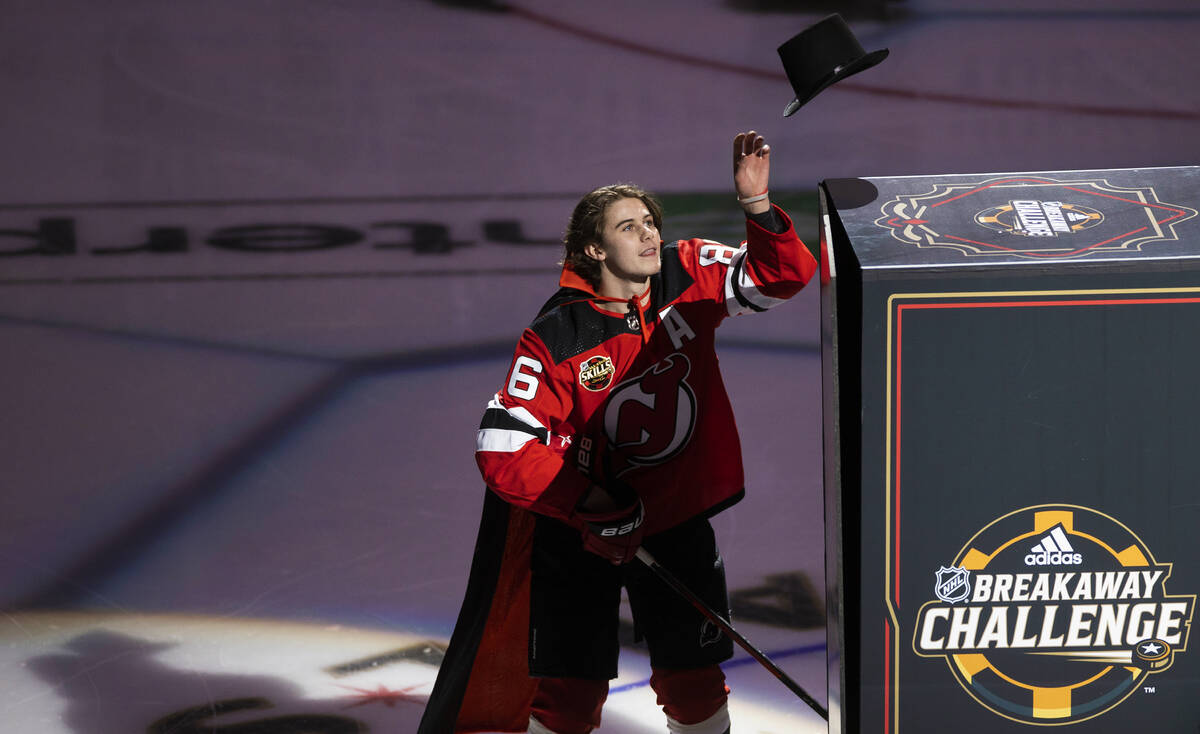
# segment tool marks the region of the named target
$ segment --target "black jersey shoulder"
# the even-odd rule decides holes
[[[600,315],[591,304],[591,297],[586,293],[577,289],[563,288],[554,294],[542,308],[530,328],[543,342],[555,364],[587,351],[618,335],[628,332],[625,320]]]
[[[592,297],[590,294],[582,290],[568,287],[562,287],[551,296],[542,306],[538,312],[538,318],[544,316],[551,311],[561,306],[570,304],[574,302],[589,301]]]
[[[530,328],[543,342],[555,364],[592,349],[614,337],[629,332],[625,320],[600,314],[591,304],[592,296],[582,290],[571,288],[560,288],[543,306]],[[647,310],[646,317],[654,321],[660,309],[677,299],[694,284],[695,280],[683,265],[679,251],[679,242],[663,247],[661,272],[651,278],[651,308]]]
[[[656,312],[679,297],[695,284],[695,280],[682,263],[680,251],[680,242],[676,241],[664,247],[662,254],[662,267],[660,273],[654,279],[652,283],[652,302]]]

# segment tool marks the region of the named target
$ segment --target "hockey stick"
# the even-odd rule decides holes
[[[827,710],[768,658],[732,627],[730,623],[698,597],[672,574],[657,562],[651,554],[642,547],[635,552],[637,558],[732,639],[823,718],[828,722],[828,714]]]

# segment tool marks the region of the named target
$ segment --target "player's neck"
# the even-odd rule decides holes
[[[643,308],[648,305],[650,290],[648,277],[639,281],[613,278],[606,278],[602,276],[599,286],[596,290],[597,294],[606,299],[620,299],[600,301],[597,305],[601,308],[614,313],[625,313],[628,309],[628,302],[632,299],[636,299]]]

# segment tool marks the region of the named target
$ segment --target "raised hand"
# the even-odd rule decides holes
[[[738,199],[747,212],[754,213],[766,212],[770,207],[770,201],[765,195],[768,190],[770,162],[770,148],[762,136],[752,130],[744,133],[738,133],[734,139],[734,181]]]

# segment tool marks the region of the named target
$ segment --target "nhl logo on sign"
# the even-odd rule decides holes
[[[612,381],[615,369],[611,359],[607,356],[599,355],[587,359],[580,365],[579,378],[580,384],[589,391],[598,392],[607,389]]]
[[[970,594],[969,571],[963,568],[942,566],[936,573],[936,579],[935,592],[938,598],[944,602],[952,604],[966,599]]]

